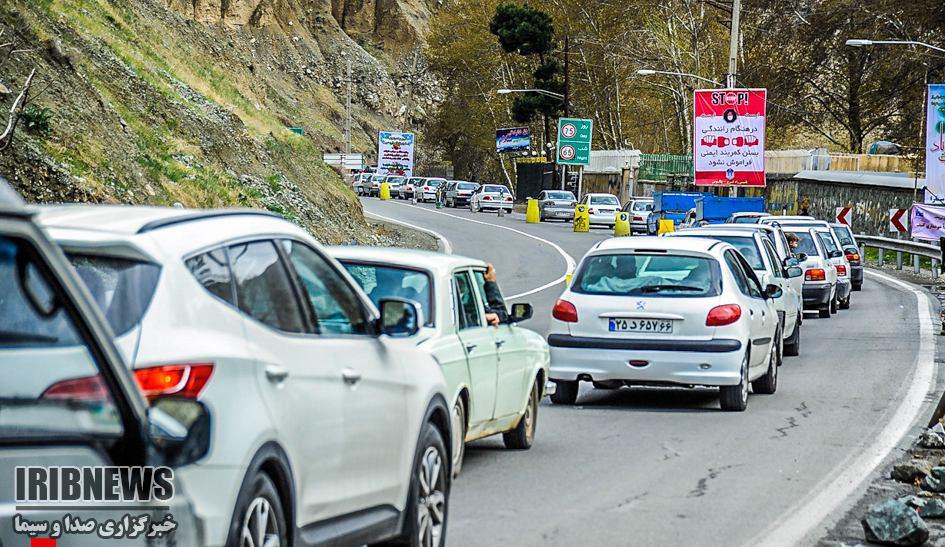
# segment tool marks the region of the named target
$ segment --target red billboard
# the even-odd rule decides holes
[[[696,185],[715,186],[765,186],[765,158],[766,89],[725,89],[721,90],[696,90],[694,96],[694,181]]]

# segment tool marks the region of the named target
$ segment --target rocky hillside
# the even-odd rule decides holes
[[[28,118],[19,126],[13,146],[0,153],[0,172],[34,201],[96,201],[169,204],[177,202],[196,207],[241,205],[266,208],[301,223],[326,242],[372,239],[357,201],[336,172],[322,163],[321,153],[343,148],[347,71],[350,63],[353,83],[353,149],[374,150],[377,128],[406,128],[421,120],[438,99],[417,46],[425,31],[435,0],[17,0],[0,8],[0,44],[16,42],[0,52],[0,107],[6,111],[31,70],[36,69]]]

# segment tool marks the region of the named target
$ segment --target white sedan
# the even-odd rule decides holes
[[[470,195],[469,202],[470,212],[478,212],[490,209],[494,210],[503,209],[510,213],[513,211],[513,196],[510,190],[506,186],[497,184],[482,184]]]
[[[730,244],[701,238],[664,238],[646,236],[630,238],[614,238],[600,243],[584,256],[571,282],[554,306],[548,339],[552,354],[551,377],[558,387],[551,400],[558,404],[574,404],[580,381],[592,381],[598,386],[613,388],[628,385],[719,386],[722,410],[741,411],[747,407],[749,382],[755,394],[773,394],[777,387],[777,356],[780,327],[773,299],[782,293],[776,285],[763,286],[743,256]]]
[[[590,225],[606,225],[613,228],[616,222],[616,214],[620,210],[621,206],[620,202],[617,197],[611,194],[597,193],[589,193],[584,196],[580,203],[586,205],[588,212]]]
[[[512,306],[510,323],[491,327],[486,322],[485,263],[476,259],[417,250],[386,248],[345,246],[332,248],[331,253],[339,260],[372,300],[403,298],[418,302],[426,322],[414,339],[419,347],[429,352],[440,365],[446,380],[453,410],[453,436],[454,474],[460,469],[466,442],[500,433],[507,448],[528,449],[534,440],[539,400],[544,396],[550,358],[548,346],[542,337],[533,331],[518,327],[515,322],[527,320],[532,312],[530,304],[517,303]]]

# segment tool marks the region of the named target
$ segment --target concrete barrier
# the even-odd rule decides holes
[[[576,205],[573,226],[573,232],[589,232],[589,216],[586,205],[582,204]]]
[[[538,204],[538,200],[534,198],[527,198],[526,221],[528,223],[540,223],[540,212]]]
[[[391,198],[390,187],[389,183],[385,182],[380,185],[379,196],[380,200],[390,200]]]

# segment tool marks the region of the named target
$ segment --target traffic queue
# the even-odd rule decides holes
[[[416,250],[350,247],[324,248],[297,225],[267,212],[107,205],[23,205],[7,187],[0,195],[0,305],[4,319],[0,359],[5,375],[0,398],[37,411],[11,413],[1,425],[22,449],[46,447],[52,438],[84,447],[104,458],[103,465],[130,460],[125,451],[135,446],[137,461],[170,465],[186,502],[179,511],[205,545],[361,544],[391,542],[437,546],[445,545],[452,480],[461,472],[466,442],[499,434],[508,450],[527,450],[535,443],[540,400],[548,395],[554,404],[575,404],[583,381],[603,390],[627,386],[718,387],[722,410],[745,411],[749,393],[774,394],[784,357],[799,355],[804,310],[828,317],[845,307],[864,281],[854,238],[848,229],[806,217],[754,216],[752,220],[681,229],[659,236],[616,237],[595,245],[580,261],[550,313],[552,320],[547,338],[520,326],[535,312],[527,302],[506,307],[494,268],[483,260]],[[505,186],[438,179],[385,179],[376,188],[414,199],[511,211],[512,195]],[[563,192],[547,191],[541,195],[544,219],[557,218],[558,201],[593,209],[603,225],[620,212],[648,213],[645,197],[623,204],[602,194],[588,194],[579,202]],[[359,177],[361,194],[374,195],[375,174]]]

